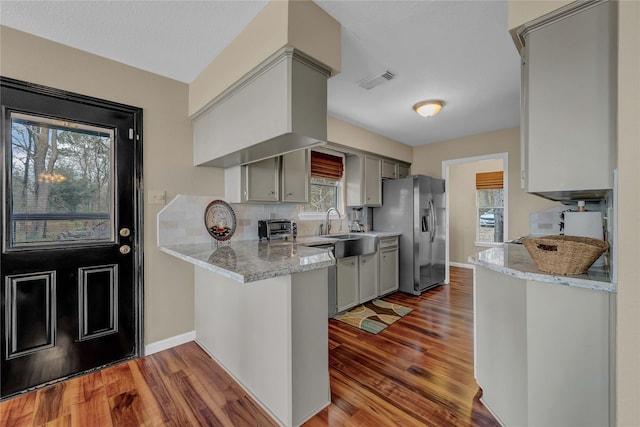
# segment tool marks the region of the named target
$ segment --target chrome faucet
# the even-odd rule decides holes
[[[338,209],[334,207],[330,207],[327,211],[326,213],[325,228],[325,234],[328,235],[330,234],[331,226],[331,222],[329,218],[330,213],[332,210],[336,212],[340,220],[342,216]]]

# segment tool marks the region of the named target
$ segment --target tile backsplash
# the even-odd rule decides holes
[[[178,195],[158,213],[158,246],[169,245],[207,243],[212,241],[204,226],[204,212],[209,202],[216,199],[224,199],[224,197],[185,195]],[[304,205],[276,204],[231,204],[237,220],[236,230],[231,240],[257,240],[258,221],[262,219],[290,219],[297,222],[298,236],[316,235],[319,233],[319,224],[324,224],[324,220],[300,220],[298,216]],[[344,215],[341,220],[335,219],[331,220],[333,232],[349,230],[350,215]]]

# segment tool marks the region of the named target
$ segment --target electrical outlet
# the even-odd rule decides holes
[[[148,193],[148,201],[149,205],[164,205],[166,202],[166,195],[165,191],[161,190],[150,190]]]

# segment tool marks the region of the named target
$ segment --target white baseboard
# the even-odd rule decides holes
[[[461,268],[472,269],[475,267],[471,264],[464,263],[450,262],[449,265],[452,266]]]
[[[145,345],[145,355],[150,355],[154,353],[174,347],[195,340],[196,336],[195,331],[191,331],[186,333],[168,338],[163,340],[158,341]]]

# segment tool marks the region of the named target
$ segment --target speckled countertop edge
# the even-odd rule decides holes
[[[602,269],[591,268],[586,274],[575,276],[567,276],[547,274],[538,271],[535,263],[525,248],[521,245],[506,244],[505,247],[488,249],[468,258],[470,263],[520,279],[529,280],[606,292],[616,292],[616,284],[612,283],[607,272]]]

